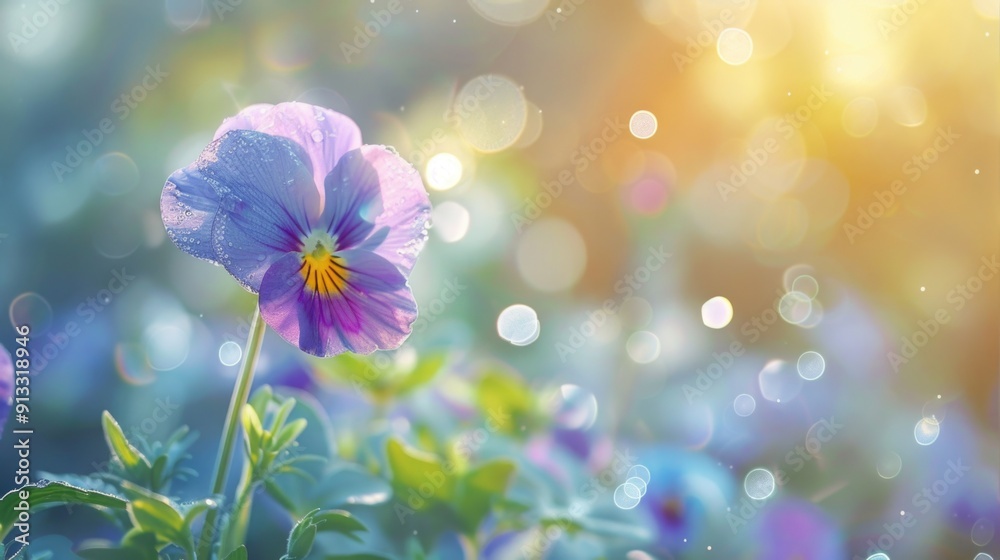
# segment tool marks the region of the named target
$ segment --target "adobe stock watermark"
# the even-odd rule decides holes
[[[339,45],[346,63],[351,63],[354,56],[361,54],[363,50],[369,46],[373,40],[379,36],[387,26],[391,24],[394,18],[403,11],[403,5],[401,0],[388,0],[383,8],[370,10],[369,19],[362,24],[354,26],[354,36],[351,42],[343,41]]]
[[[72,172],[80,166],[86,158],[92,154],[116,129],[116,125],[110,116],[101,119],[93,129],[82,129],[81,134],[83,139],[74,145],[66,145],[66,157],[61,161],[53,160],[51,166],[56,178],[60,183],[64,181],[64,176]],[[146,72],[142,79],[132,89],[116,98],[110,105],[110,112],[118,116],[119,121],[126,120],[133,110],[137,108],[150,92],[157,88],[169,74],[161,70],[160,65],[146,67]]]
[[[683,72],[686,66],[690,66],[705,53],[713,50],[722,31],[736,21],[736,15],[730,8],[723,8],[717,17],[707,21],[702,20],[702,29],[696,34],[686,39],[684,52],[673,52],[672,57],[678,72]],[[751,0],[731,0],[738,9],[743,10],[749,6]]]
[[[911,19],[929,0],[906,0],[893,6],[891,14],[878,20],[878,28],[884,40],[890,39],[891,35],[898,31],[910,22]]]
[[[475,453],[488,441],[492,434],[497,432],[511,420],[511,415],[501,408],[491,408],[487,412],[487,416],[484,428],[479,428],[468,433],[453,444],[453,459],[447,459],[439,470],[424,473],[425,480],[416,488],[410,488],[404,504],[399,496],[393,506],[393,510],[400,524],[405,524],[408,517],[415,515],[416,511],[425,507],[427,503],[446,482],[457,473],[462,463],[471,459]]]
[[[779,137],[785,141],[791,140],[797,131],[828,103],[834,92],[827,90],[824,84],[812,87],[805,103],[801,104],[793,111],[782,116],[774,125],[773,133],[767,136],[756,145],[747,146],[744,159],[739,163],[731,166],[728,181],[717,181],[716,188],[723,202],[727,202],[730,196],[740,191],[754,175],[758,173],[782,147]]]
[[[37,0],[37,9],[28,16],[23,17],[14,24],[19,25],[18,30],[8,32],[8,39],[15,54],[20,52],[20,49],[36,37],[54,19],[61,13],[62,7],[68,4],[72,0]]]
[[[68,347],[72,340],[81,334],[81,328],[92,323],[116,298],[120,294],[135,280],[136,276],[127,273],[125,266],[118,270],[113,270],[105,288],[100,289],[95,295],[88,297],[76,307],[76,313],[81,323],[74,320],[67,321],[62,328],[55,332],[47,332],[47,340],[40,349],[36,351],[33,366],[35,374],[42,372],[50,362],[55,359]]]
[[[450,107],[446,109],[443,115],[443,120],[449,127],[458,128],[460,124],[481,107],[481,104],[491,98],[495,93],[498,86],[505,83],[501,78],[492,74],[478,77],[472,87],[466,86],[469,92],[456,98]],[[408,160],[417,168],[422,167],[441,145],[445,144],[448,140],[446,127],[436,127],[427,137],[415,143],[415,148],[409,155]]]
[[[604,120],[604,125],[599,134],[573,151],[569,158],[571,166],[563,169],[557,173],[554,180],[543,182],[541,191],[531,197],[526,197],[520,209],[510,215],[511,221],[518,233],[522,233],[524,229],[540,217],[543,211],[565,192],[565,189],[576,182],[576,174],[583,173],[592,165],[608,150],[609,146],[622,137],[628,126],[617,117],[609,117]]]
[[[551,8],[546,11],[546,19],[551,29],[555,31],[559,25],[567,21],[571,16],[575,14],[578,8],[588,1],[586,0],[561,0],[555,8]]]
[[[851,245],[855,244],[856,239],[871,229],[876,220],[880,219],[895,202],[897,198],[905,194],[908,189],[907,183],[900,179],[892,181],[888,189],[875,191],[875,201],[870,203],[867,207],[857,207],[857,217],[853,222],[846,222],[843,226],[844,232]],[[931,167],[941,159],[941,155],[950,150],[961,136],[955,133],[949,128],[938,128],[937,133],[931,144],[919,154],[913,156],[902,164],[902,172],[906,177],[911,185],[918,182]]]
[[[694,386],[686,383],[682,389],[689,404],[694,404],[695,399],[703,396],[722,376],[726,372],[734,365],[737,358],[745,355],[745,347],[738,341],[733,341],[728,348],[721,353],[712,352],[713,361],[705,369],[698,369]]]
[[[823,419],[813,425],[807,433],[804,445],[800,444],[796,446],[784,456],[784,468],[776,468],[772,473],[777,487],[783,487],[791,481],[794,475],[798,473],[820,453],[824,445],[828,444],[843,430],[845,426],[836,422],[835,417],[831,416]],[[759,500],[750,498],[744,494],[740,500],[738,508],[730,508],[726,515],[726,519],[734,536],[751,521],[767,504],[767,499]]]
[[[917,320],[916,328],[908,335],[901,337],[898,351],[891,351],[887,353],[887,359],[894,372],[898,373],[900,368],[908,363],[916,356],[920,349],[924,348],[953,318],[947,307],[942,306],[935,311],[930,318]],[[982,257],[977,272],[948,292],[945,299],[951,306],[952,312],[960,312],[983,289],[985,284],[994,278],[1000,270],[1000,262],[995,254],[989,257]]]
[[[661,269],[665,263],[672,255],[662,245],[656,248],[650,247],[644,263],[615,283],[614,290],[620,297],[606,299],[600,307],[586,314],[586,319],[578,326],[569,329],[569,335],[565,342],[560,341],[554,345],[562,363],[566,363],[568,357],[574,354],[583,347],[587,340],[593,337],[609,318],[617,314],[624,302],[633,297],[636,292],[649,282],[655,272]]]
[[[616,449],[611,463],[579,486],[576,494],[579,499],[572,500],[568,511],[569,519],[559,519],[536,531],[533,539],[523,545],[520,552],[525,559],[543,558],[548,549],[563,535],[572,532],[571,520],[581,519],[591,504],[601,496],[606,494],[614,489],[619,481],[637,464],[638,457],[632,456],[628,449],[622,450]]]
[[[884,532],[877,536],[867,540],[868,548],[865,556],[854,555],[852,560],[863,560],[877,553],[889,553],[895,545],[903,539],[907,533],[918,525],[919,516],[925,515],[946,496],[950,489],[961,481],[972,469],[959,459],[947,461],[947,468],[940,478],[913,495],[910,502],[918,515],[906,510],[902,510],[899,521],[883,524]]]

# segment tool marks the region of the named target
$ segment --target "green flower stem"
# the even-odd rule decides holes
[[[224,425],[222,438],[215,468],[211,490],[211,495],[222,495],[225,490],[225,485],[235,445],[242,407],[247,402],[262,341],[266,326],[260,315],[259,306],[255,308],[242,366],[237,378]],[[208,511],[199,541],[197,559],[210,560],[212,544],[215,539],[215,528],[220,509],[216,508]]]
[[[244,467],[236,492],[236,501],[232,512],[222,533],[220,544],[220,558],[224,556],[244,543],[246,535],[254,493],[258,486],[252,475],[252,468],[247,463]]]

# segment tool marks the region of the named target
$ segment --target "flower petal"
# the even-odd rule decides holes
[[[361,134],[357,125],[348,117],[329,109],[300,102],[288,102],[275,105],[259,104],[250,106],[225,121],[216,132],[217,139],[230,130],[247,129],[288,138],[301,146],[307,153],[315,184],[320,191],[321,201],[324,180],[344,154],[361,146]]]
[[[321,221],[329,226],[328,231],[337,237],[341,248],[360,248],[374,252],[393,264],[406,276],[412,270],[416,257],[426,241],[431,202],[418,172],[396,153],[382,146],[366,145],[345,155],[325,182],[327,201]]]
[[[4,426],[13,403],[14,373],[14,369],[11,356],[4,346],[0,346],[0,434],[2,434]]]
[[[189,171],[191,175],[197,174],[216,191],[220,198],[219,211],[213,223],[212,240],[217,262],[221,264],[249,290],[257,291],[267,266],[285,253],[299,250],[303,239],[311,229],[320,212],[318,192],[312,186],[312,181],[307,168],[300,158],[298,147],[287,139],[252,131],[234,130],[213,141]]]
[[[161,217],[168,235],[178,248],[193,256],[215,262],[216,256],[212,241],[212,228],[215,217],[219,209],[219,196],[207,179],[199,172],[195,164],[186,168],[175,171],[168,179],[161,194],[160,205]]]
[[[336,293],[326,295],[311,291],[301,276],[302,262],[299,254],[289,254],[275,261],[263,278],[260,291],[260,308],[264,320],[287,341],[312,354],[325,357],[346,352],[367,354],[379,349],[393,349],[399,347],[409,334],[417,313],[416,304],[404,277],[393,264],[371,252],[350,249],[337,254],[348,274]]]

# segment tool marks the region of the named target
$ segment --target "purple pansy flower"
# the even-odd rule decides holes
[[[347,351],[367,354],[379,349],[396,349],[409,334],[418,310],[406,280],[427,237],[430,202],[418,172],[393,151],[381,146],[362,145],[360,131],[352,119],[330,110],[298,102],[250,106],[223,123],[196,162],[170,175],[161,194],[161,214],[170,238],[184,252],[224,266],[247,290],[259,294],[260,315],[281,337],[312,355],[329,356]]]
[[[11,356],[4,346],[0,345],[0,435],[2,435],[7,418],[13,403],[14,379],[14,365]]]

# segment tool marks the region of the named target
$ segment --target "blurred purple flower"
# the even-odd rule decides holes
[[[672,446],[656,446],[637,453],[641,463],[648,468],[650,475],[646,493],[638,507],[646,510],[655,528],[655,545],[659,551],[697,549],[704,550],[706,545],[713,545],[716,552],[727,552],[723,536],[731,533],[725,520],[728,505],[735,502],[737,491],[731,472],[706,455],[695,453]]]
[[[0,435],[2,435],[6,421],[13,403],[14,375],[14,370],[12,358],[7,349],[0,344]]]
[[[430,201],[417,171],[394,152],[382,146],[361,145],[360,129],[347,117],[327,109],[301,103],[250,106],[224,122],[196,162],[170,175],[161,194],[161,214],[169,236],[180,249],[194,256],[220,264],[248,290],[259,295],[263,320],[286,340],[312,355],[329,356],[347,351],[364,354],[398,347],[409,334],[418,310],[406,280],[426,240]]]

